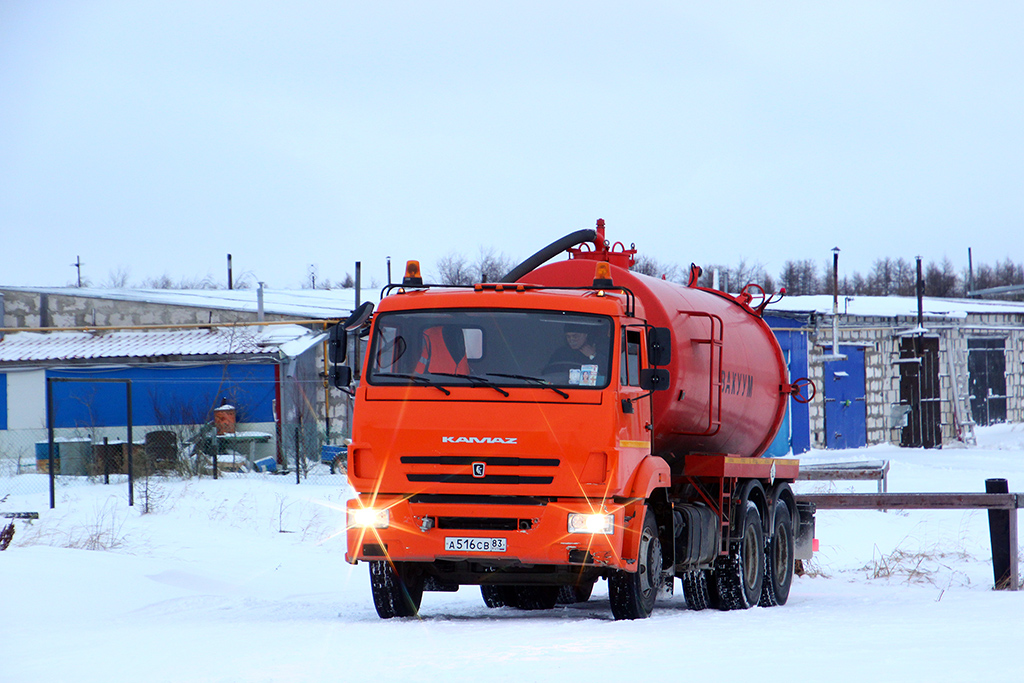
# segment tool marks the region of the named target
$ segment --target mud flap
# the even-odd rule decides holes
[[[624,522],[622,556],[626,571],[637,572],[637,563],[646,507],[645,500],[639,500],[625,505],[624,514]]]
[[[809,560],[813,558],[813,545],[815,534],[815,517],[816,507],[813,503],[797,501],[798,519],[796,525],[796,534],[794,555],[797,560]]]

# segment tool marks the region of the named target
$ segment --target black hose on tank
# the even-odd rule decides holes
[[[582,229],[567,235],[543,248],[525,260],[502,277],[499,282],[506,283],[515,282],[520,278],[565,250],[585,242],[594,242],[598,236],[596,231],[592,229]]]

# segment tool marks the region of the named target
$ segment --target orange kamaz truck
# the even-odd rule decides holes
[[[801,398],[805,382],[790,383],[781,349],[760,315],[771,298],[754,285],[735,296],[696,286],[697,267],[686,286],[631,272],[637,250],[605,241],[603,220],[596,230],[577,231],[541,250],[498,282],[462,287],[425,285],[413,261],[401,284],[389,286],[372,316],[366,307],[332,332],[333,344],[342,349],[348,332],[368,336],[361,378],[355,393],[347,477],[358,495],[348,503],[347,561],[370,563],[371,590],[377,613],[384,618],[416,615],[424,591],[453,591],[464,585],[478,585],[487,606],[546,610],[561,602],[586,601],[598,579],[607,579],[612,613],[616,619],[645,618],[678,577],[689,608],[737,609],[786,603],[797,557],[809,557],[814,509],[798,506],[790,486],[799,473],[797,460],[761,458],[779,428],[791,397]],[[335,382],[347,385],[352,371],[342,365]],[[569,259],[548,262],[565,251]]]

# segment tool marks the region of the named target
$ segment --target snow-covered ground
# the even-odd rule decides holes
[[[366,681],[717,680],[926,681],[1019,680],[1024,669],[1024,592],[994,592],[986,512],[818,511],[820,551],[811,567],[813,576],[797,577],[787,606],[738,612],[688,611],[678,589],[645,621],[613,622],[603,581],[590,602],[543,612],[486,609],[475,586],[452,593],[425,593],[420,618],[379,621],[369,594],[367,565],[347,566],[341,533],[347,486],[297,485],[288,478],[254,474],[225,479],[159,483],[149,491],[153,512],[143,515],[138,488],[136,508],[127,508],[126,485],[85,484],[58,488],[56,510],[49,510],[47,494],[7,498],[0,511],[40,511],[41,519],[31,524],[18,520],[13,545],[0,555],[0,681],[120,682],[125,681]],[[983,491],[986,477],[1008,478],[1011,491],[1024,491],[1024,426],[1004,425],[980,430],[978,448],[924,451],[885,447],[804,454],[803,462],[888,459],[890,491]],[[798,490],[873,491],[874,482],[805,483]]]

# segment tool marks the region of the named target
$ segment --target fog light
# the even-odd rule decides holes
[[[601,534],[608,535],[612,534],[614,530],[614,515],[610,514],[594,514],[570,513],[568,516],[568,533],[574,533]]]
[[[359,528],[374,528],[381,529],[388,528],[390,520],[390,514],[388,509],[379,510],[371,508],[357,508],[348,510],[348,526]]]

